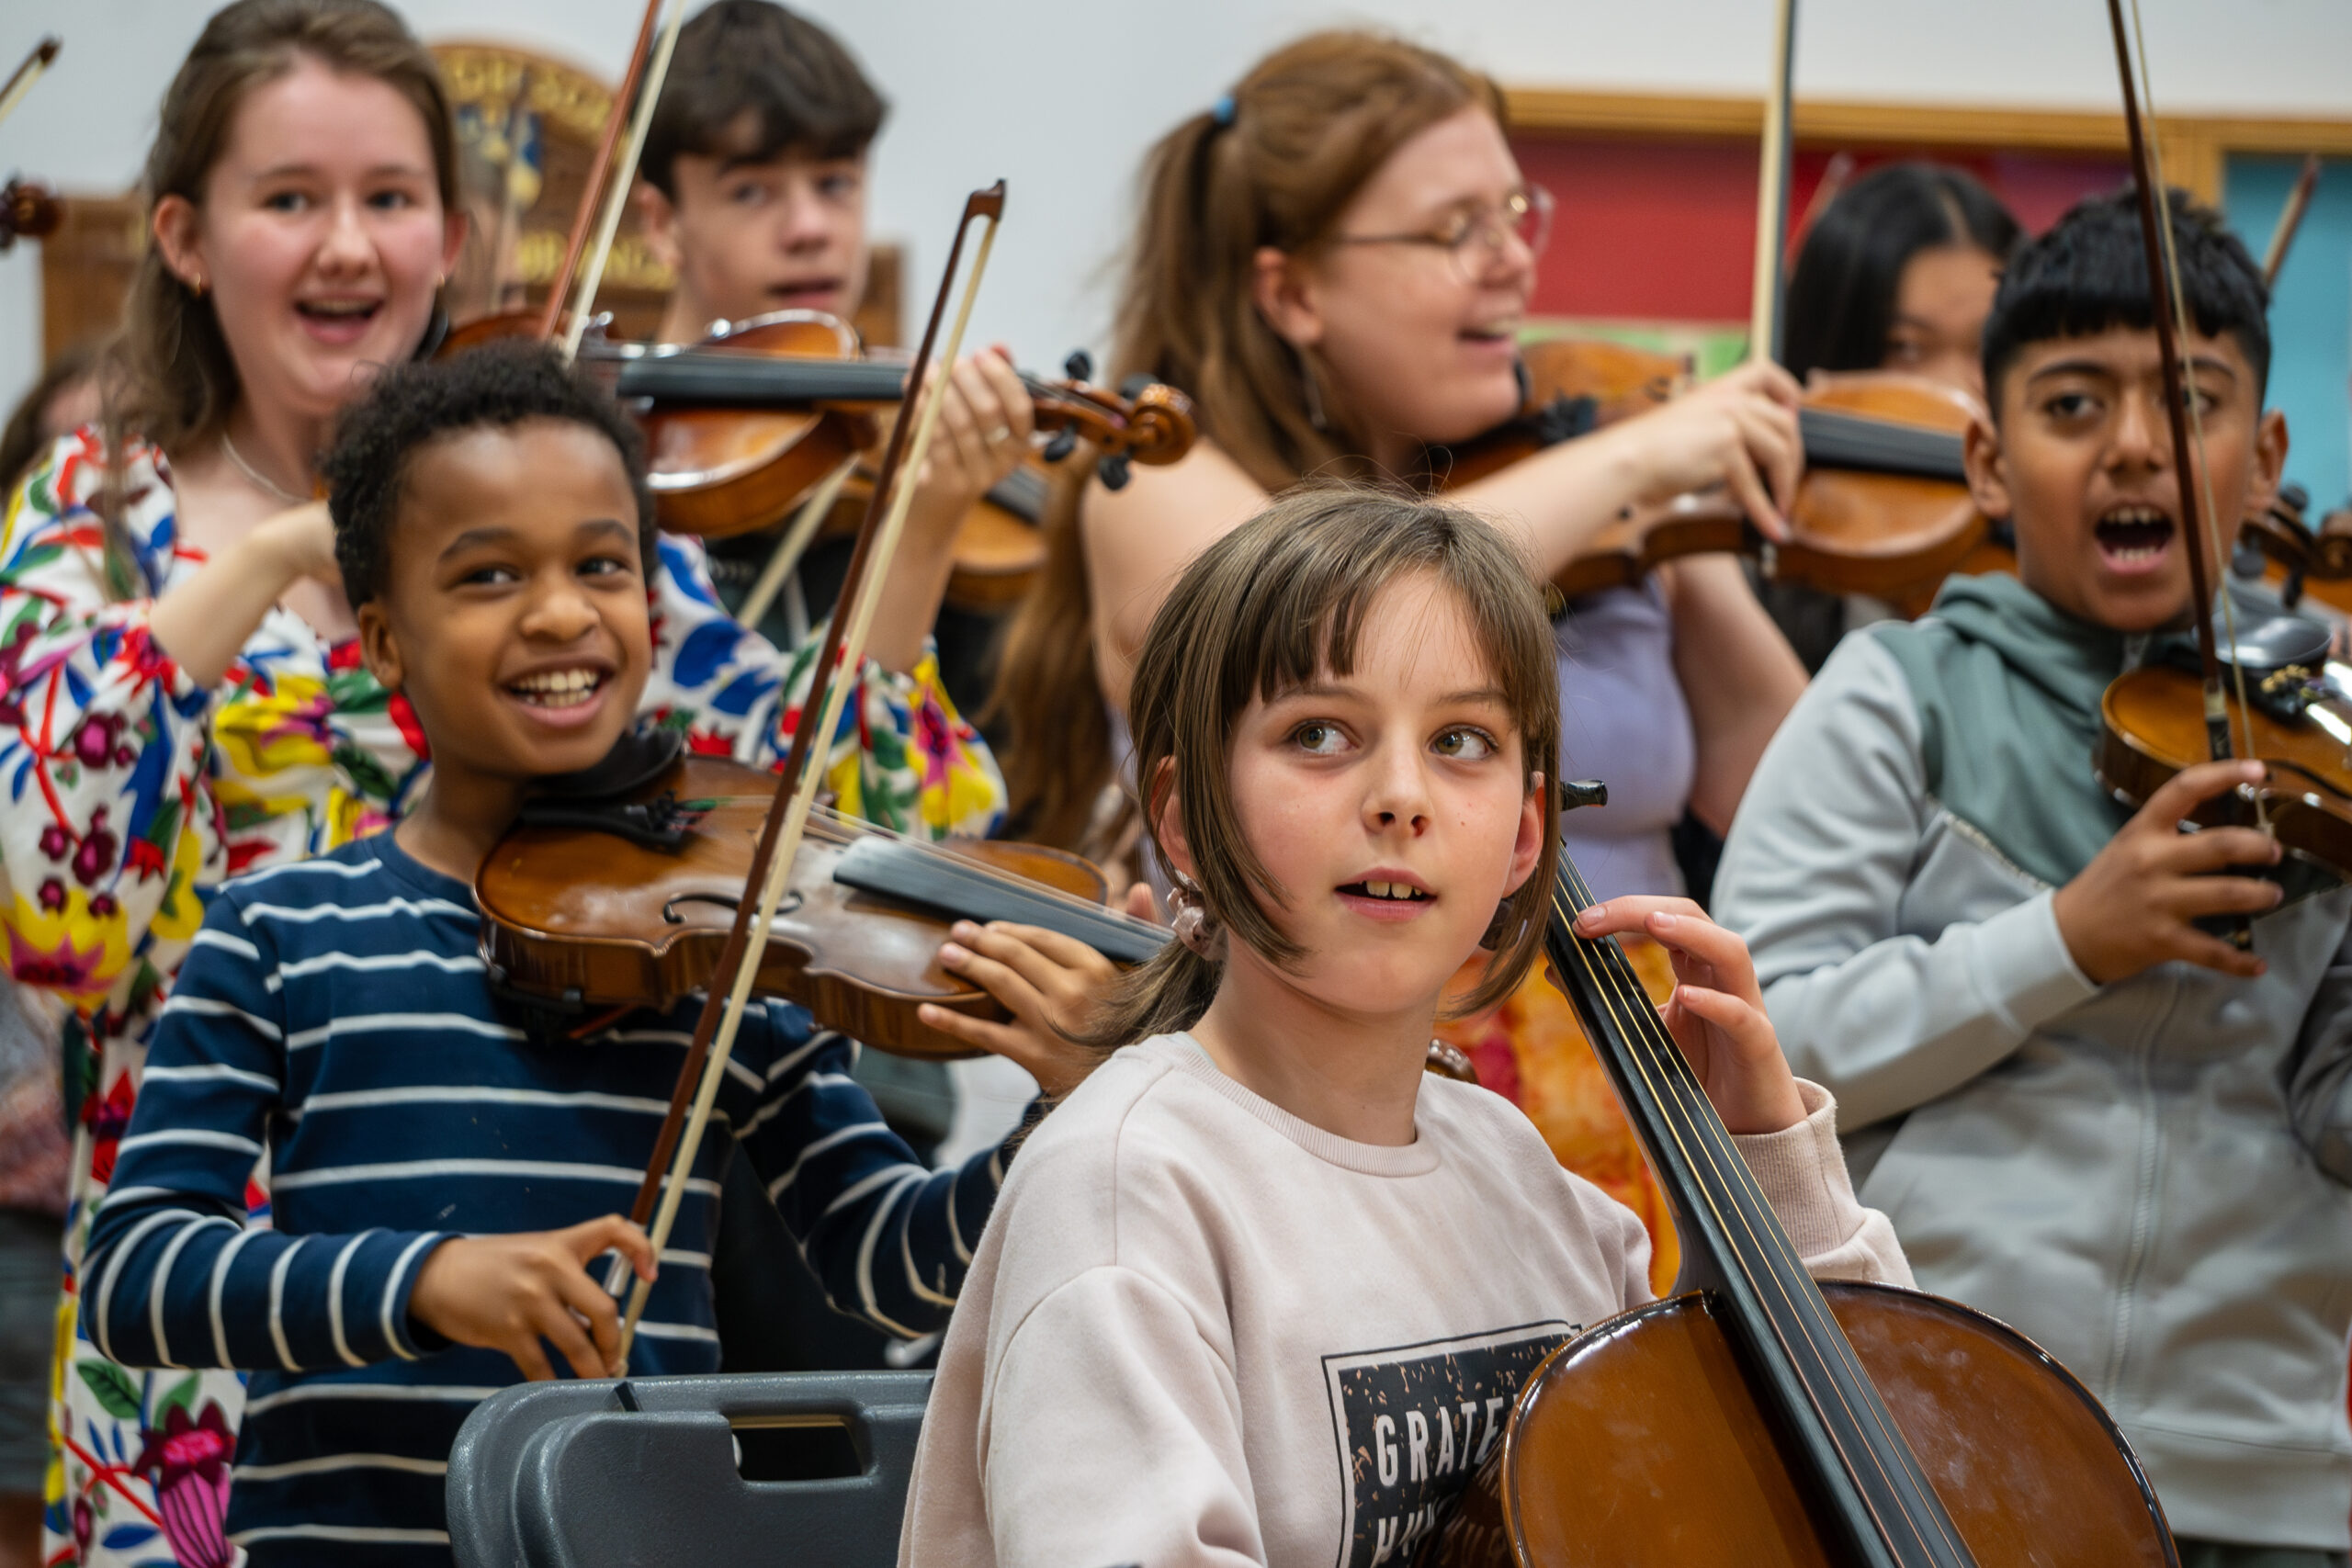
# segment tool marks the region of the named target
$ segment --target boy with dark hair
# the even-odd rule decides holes
[[[864,299],[870,256],[865,227],[866,157],[888,113],[885,102],[843,46],[820,26],[769,0],[717,0],[683,28],[641,155],[639,202],[652,244],[679,274],[661,333],[663,341],[692,342],[718,320],[741,320],[785,309],[819,310],[848,320]]]
[[[88,1250],[83,1301],[92,1337],[117,1361],[254,1370],[227,1523],[255,1563],[315,1561],[331,1542],[359,1544],[372,1561],[448,1562],[442,1482],[454,1435],[476,1401],[517,1378],[616,1373],[619,1318],[595,1260],[616,1250],[655,1285],[630,1360],[639,1374],[717,1371],[720,1358],[707,1272],[725,1148],[741,1146],[835,1303],[897,1335],[942,1327],[1005,1168],[1001,1150],[934,1174],[918,1164],[847,1073],[858,1047],[782,1003],[749,1010],[718,1106],[731,1135],[701,1150],[673,1237],[656,1266],[644,1233],[619,1216],[649,1156],[700,1003],[636,1013],[581,1042],[545,1043],[493,993],[480,956],[472,875],[538,780],[596,763],[631,725],[652,658],[647,590],[652,517],[636,430],[607,400],[534,347],[389,370],[348,419],[328,464],[338,559],[371,672],[412,705],[435,758],[426,797],[393,831],[226,885],[212,903],[153,1043],[144,1089]],[[266,1147],[275,1229],[245,1226],[245,1180]]]
[[[2109,796],[2090,768],[2105,687],[2124,670],[2182,649],[2192,607],[2181,507],[2136,209],[2131,193],[2083,202],[2008,265],[1984,336],[1990,423],[1969,432],[1966,462],[1977,502],[2016,528],[2019,577],[1953,578],[1923,621],[1874,626],[1841,645],[1766,751],[1735,823],[1716,888],[1716,915],[1750,940],[1770,1015],[1797,1070],[1838,1094],[1864,1201],[1892,1216],[1922,1287],[1992,1313],[2039,1340],[2107,1404],[2143,1459],[2189,1564],[2344,1564],[2352,1493],[2345,1382],[2352,1280],[2352,890],[2292,864],[2275,881],[2246,874],[2278,863],[2278,845],[2250,827],[2184,830],[2194,807],[2263,775],[2239,761],[2189,767],[2133,813]],[[2182,346],[2213,514],[2229,521],[2257,512],[2278,482],[2288,442],[2282,417],[2262,407],[2269,348],[2259,272],[2214,213],[2176,196],[2173,232],[2191,327]],[[2194,922],[2251,915],[2254,951],[2242,953]]]
[[[867,153],[887,113],[882,97],[842,43],[823,28],[771,0],[716,0],[684,24],[649,131],[637,196],[649,244],[679,278],[657,336],[664,343],[695,343],[718,324],[786,310],[820,310],[848,321],[858,312],[868,281]],[[999,344],[965,357],[948,371],[943,428],[916,489],[901,572],[909,600],[938,609],[954,566],[953,539],[975,504],[1029,456],[1035,411],[1007,349]],[[944,680],[961,705],[977,713],[988,695],[995,617],[947,608],[935,625]],[[812,614],[820,614],[847,552],[820,546],[808,562],[807,598],[796,580],[758,630],[797,642]],[[773,531],[741,534],[713,547],[713,572],[734,606],[741,603],[775,546]]]

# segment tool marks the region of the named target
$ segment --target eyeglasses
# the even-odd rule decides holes
[[[1458,209],[1433,229],[1416,232],[1336,236],[1332,244],[1399,244],[1422,246],[1445,252],[1462,280],[1475,283],[1512,240],[1525,247],[1531,259],[1541,256],[1548,242],[1554,209],[1554,198],[1544,187],[1531,186],[1506,197],[1499,205]]]

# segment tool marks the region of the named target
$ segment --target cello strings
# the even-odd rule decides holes
[[[1655,1009],[1620,961],[1596,966],[1590,949],[1578,939],[1576,962],[1629,1046],[1626,1066],[1641,1076],[1641,1084],[1662,1111],[1668,1096],[1661,1094],[1654,1074],[1679,1091],[1681,1075],[1672,1070],[1664,1055],[1670,1048],[1679,1058],[1679,1047],[1647,1043],[1654,1060],[1645,1061],[1638,1053],[1644,1029],[1661,1025]],[[1767,1321],[1817,1414],[1824,1418],[1823,1433],[1858,1485],[1857,1498],[1871,1516],[1883,1543],[1894,1546],[1876,1503],[1858,1486],[1864,1472],[1855,1464],[1849,1441],[1826,1418],[1831,1413],[1795,1357],[1790,1326],[1767,1316]],[[1682,1127],[1668,1121],[1665,1129],[1689,1169],[1689,1184],[1723,1232],[1723,1243],[1736,1249],[1738,1236],[1726,1223],[1712,1192],[1697,1185],[1698,1163],[1683,1142]],[[1828,1369],[1812,1326],[1799,1322],[1793,1331]],[[1757,1287],[1754,1266],[1735,1253],[1720,1260],[1727,1267],[1736,1267],[1747,1277],[1751,1290]],[[1707,1121],[1692,1116],[1687,1102],[1679,1104],[1693,1133],[1704,1139],[1713,1134]],[[1917,1523],[1900,1488],[1889,1484],[1893,1501],[1917,1534]],[[1841,1388],[1837,1398],[1851,1421],[1850,1394]],[[1752,1216],[1742,1214],[1742,1228],[1748,1230],[1751,1243],[1758,1242]],[[1774,1280],[1784,1299],[1790,1294],[1784,1280]],[[1578,881],[1577,890],[1586,903],[1591,900]],[[1741,1199],[1736,1189],[1727,1190],[1736,1206]],[[1769,1303],[1759,1291],[1758,1305],[1769,1309]],[[1710,1151],[1709,1165],[1721,1166]],[[1856,1429],[1850,1436],[1858,1440],[1864,1435]],[[1679,1102],[1685,1098],[1679,1092],[1671,1097]],[[1880,1467],[1881,1480],[1891,1481]],[[1770,1252],[1765,1253],[1769,1270]]]
[[[1626,1030],[1628,1041],[1646,1050],[1652,1061],[1634,1063],[1647,1079],[1654,1071],[1670,1091],[1739,1213],[1741,1224],[1784,1303],[1802,1319],[1799,1329],[1830,1381],[1849,1422],[1856,1404],[1886,1438],[1901,1441],[1886,1426],[1891,1417],[1851,1358],[1850,1345],[1831,1320],[1824,1320],[1826,1304],[1809,1282],[1791,1285],[1804,1271],[1776,1222],[1758,1219],[1756,1210],[1769,1216],[1770,1209],[1710,1107],[1702,1112],[1693,1102],[1704,1103],[1696,1077],[1620,953],[1596,972],[1591,954],[1600,944],[1578,942],[1578,961],[1589,976],[1609,978],[1607,1003],[1621,1024],[1641,1020],[1640,1027]],[[1905,1446],[1872,1445],[1858,1422],[1853,1435],[1861,1440],[1894,1503],[1916,1534],[1925,1536],[1915,1515],[1914,1487],[1921,1506],[1933,1495]],[[1949,1549],[1952,1546],[1950,1518],[1938,1502],[1925,1510]],[[1888,1476],[1883,1461],[1889,1451],[1899,1461],[1900,1476]],[[1575,891],[1589,904],[1591,895],[1570,867]],[[1932,1553],[1935,1544],[1923,1539],[1919,1543]],[[1808,1394],[1818,1404],[1819,1391],[1808,1387]]]
[[[1640,1089],[1648,1095],[1659,1122],[1686,1169],[1685,1185],[1694,1201],[1703,1205],[1721,1233],[1723,1245],[1736,1250],[1717,1261],[1747,1274],[1751,1290],[1756,1287],[1754,1266],[1736,1255],[1737,1235],[1726,1220],[1713,1190],[1699,1182],[1700,1163],[1685,1141],[1685,1125],[1697,1136],[1703,1126],[1679,1095],[1662,1093],[1657,1079],[1675,1080],[1659,1050],[1653,1045],[1646,1060],[1641,1050],[1642,1034],[1652,1025],[1660,1025],[1656,1008],[1620,965],[1598,961],[1579,938],[1575,951],[1577,964],[1627,1048],[1624,1054],[1626,1070],[1638,1075]],[[1797,1364],[1792,1326],[1767,1316],[1768,1325],[1824,1419],[1824,1431],[1842,1462],[1859,1482],[1861,1473],[1848,1443],[1826,1419],[1829,1412]],[[1572,882],[1571,906],[1590,903],[1590,896],[1570,866],[1562,880]],[[1797,1324],[1792,1332],[1818,1354],[1809,1325]],[[1684,1118],[1679,1122],[1663,1115],[1670,1099]],[[1879,1509],[1865,1494],[1860,1498],[1876,1521]],[[1555,897],[1555,914],[1569,919]],[[1736,1191],[1726,1193],[1736,1205],[1740,1197]],[[1758,1306],[1769,1305],[1758,1290]],[[1876,1525],[1883,1537],[1887,1533],[1883,1522]],[[1754,1242],[1753,1225],[1744,1224]]]
[[[1704,1147],[1707,1165],[1713,1168],[1736,1209],[1764,1201],[1736,1150],[1713,1146],[1723,1134],[1713,1113],[1698,1114],[1689,1102],[1697,1082],[1670,1036],[1661,1043],[1645,1033],[1665,1034],[1662,1021],[1619,956],[1615,964],[1596,964],[1592,951],[1601,944],[1574,938],[1577,964],[1629,1043],[1646,1047],[1650,1060],[1629,1051],[1629,1066],[1641,1074],[1644,1087],[1661,1105],[1671,1099]],[[1853,1408],[1857,1403],[1887,1437],[1884,1406],[1849,1383],[1860,1374],[1834,1324],[1804,1321],[1826,1309],[1815,1290],[1793,1289],[1781,1271],[1794,1262],[1782,1232],[1776,1243],[1769,1239],[1778,1231],[1777,1224],[1760,1225],[1753,1213],[1741,1212],[1740,1224],[1772,1285],[1799,1321],[1792,1326],[1821,1366],[1853,1429],[1852,1438],[1861,1439],[1891,1498],[1925,1550],[1933,1551],[1906,1494],[1926,1483],[1913,1464],[1904,1463],[1902,1477],[1886,1474],[1878,1445],[1870,1444]],[[1701,1187],[1694,1193],[1723,1229],[1725,1241],[1736,1244],[1738,1238],[1712,1194]],[[1593,901],[1572,863],[1563,857],[1563,880],[1571,886],[1571,905]],[[1669,1123],[1667,1130],[1695,1177],[1699,1164],[1683,1140],[1682,1128]],[[1861,1473],[1833,1425],[1824,1428],[1859,1481]],[[1948,1522],[1939,1506],[1930,1512],[1936,1533],[1949,1541]],[[1786,1351],[1794,1352],[1787,1326],[1774,1321],[1772,1327]],[[1734,1257],[1723,1261],[1740,1264],[1754,1289],[1758,1284],[1755,1265]],[[1807,1393],[1824,1416],[1829,1414],[1819,1391],[1807,1380]],[[1878,1508],[1865,1493],[1860,1499],[1875,1517]],[[1555,910],[1564,919],[1568,918],[1555,891]],[[1824,1348],[1843,1347],[1843,1357]],[[1893,1450],[1907,1460],[1907,1447]],[[1668,1087],[1662,1094],[1658,1078]]]

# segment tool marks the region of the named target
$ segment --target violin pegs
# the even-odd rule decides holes
[[[1065,374],[1072,380],[1082,382],[1090,380],[1093,372],[1093,364],[1091,355],[1082,348],[1071,351],[1064,362]]]
[[[1041,454],[1042,460],[1049,464],[1057,463],[1067,458],[1075,449],[1078,443],[1078,435],[1074,428],[1066,427],[1054,434],[1043,448]]]
[[[1114,491],[1122,490],[1130,478],[1131,460],[1126,453],[1117,453],[1103,457],[1098,465],[1098,475],[1106,489]]]
[[[1118,388],[1120,398],[1131,401],[1139,397],[1142,392],[1155,384],[1154,378],[1147,372],[1136,372],[1123,379]]]

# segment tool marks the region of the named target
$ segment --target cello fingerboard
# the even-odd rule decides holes
[[[1791,1438],[1792,1466],[1813,1481],[1825,1529],[1843,1538],[1856,1562],[1875,1568],[1975,1568],[1973,1559],[1692,1072],[1613,937],[1589,941],[1574,933],[1573,918],[1594,900],[1563,850],[1545,936],[1547,952],[1672,1205],[1692,1282],[1717,1293],[1759,1403],[1778,1416]]]

